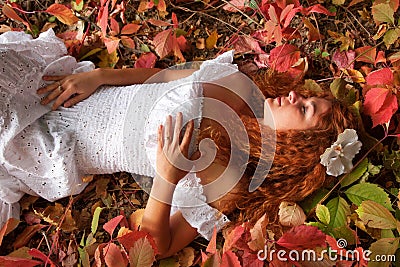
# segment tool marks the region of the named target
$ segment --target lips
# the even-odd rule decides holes
[[[279,106],[281,106],[281,97],[277,97],[276,99],[278,103]]]

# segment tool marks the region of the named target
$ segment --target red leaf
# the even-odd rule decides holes
[[[174,28],[178,28],[178,24],[179,25],[177,17],[175,13],[172,13],[172,20]]]
[[[355,52],[351,50],[347,51],[343,51],[341,52],[338,50],[336,50],[333,55],[332,57],[332,61],[337,65],[339,69],[354,69],[354,61],[356,53]]]
[[[61,21],[63,23],[68,25],[72,25],[76,23],[78,20],[78,18],[73,14],[72,10],[61,4],[52,4],[52,5],[48,7],[45,11],[57,17],[57,19]]]
[[[108,8],[109,4],[109,0],[107,0],[105,6],[102,5],[99,12],[98,18],[98,22],[101,29],[102,35],[105,36],[106,36],[107,32],[108,18],[109,13]]]
[[[119,242],[120,243],[121,243],[126,250],[129,251],[131,247],[133,247],[135,242],[141,238],[147,238],[151,245],[153,249],[155,254],[159,254],[157,246],[154,240],[151,235],[143,231],[135,231],[124,235],[117,238]]]
[[[165,17],[166,14],[168,14],[166,11],[166,4],[164,0],[158,0],[157,9],[159,12],[160,16]]]
[[[372,127],[389,122],[394,113],[396,112],[398,108],[398,104],[396,95],[392,94],[389,94],[386,98],[381,108],[376,114],[372,115],[371,116],[373,124],[373,126]]]
[[[137,24],[131,23],[126,25],[122,28],[121,33],[122,34],[123,34],[127,35],[136,33],[140,28],[142,26]]]
[[[0,256],[0,266],[5,267],[31,267],[36,266],[40,264],[42,264],[42,262],[37,261],[29,259],[19,258],[12,257],[6,256]]]
[[[331,248],[334,250],[338,251],[338,253],[345,253],[342,255],[345,255],[346,249],[343,248],[338,246],[337,240],[333,237],[329,235],[326,235],[326,241],[330,247]]]
[[[155,26],[161,27],[162,26],[170,26],[171,24],[167,22],[161,20],[153,19],[152,18],[148,20],[148,22]]]
[[[381,63],[386,63],[386,59],[385,54],[383,51],[379,51],[376,57],[374,64],[376,67],[376,64]]]
[[[2,243],[3,237],[5,236],[12,231],[17,227],[20,221],[14,218],[11,218],[7,220],[7,221],[0,230],[0,246]]]
[[[378,112],[381,108],[388,95],[392,93],[388,89],[384,88],[372,88],[367,92],[365,96],[364,107],[364,113],[371,116]]]
[[[153,68],[155,65],[157,58],[155,54],[150,52],[149,53],[145,53],[141,55],[135,63],[134,66],[136,68]]]
[[[261,48],[258,41],[254,38],[247,36],[238,36],[233,42],[233,50],[234,48],[235,52],[242,53],[254,52],[259,53],[265,53]]]
[[[327,15],[328,16],[335,16],[336,14],[335,12],[331,12],[326,9],[326,8],[319,4],[316,4],[316,5],[309,7],[306,10],[305,15],[308,15],[313,12]]]
[[[136,46],[134,41],[130,38],[126,36],[121,36],[121,41],[123,45],[129,48],[134,49],[135,49]]]
[[[258,68],[265,68],[269,67],[268,63],[269,59],[269,55],[265,53],[261,53],[263,54],[258,54],[254,59],[254,61],[256,64]]]
[[[113,233],[115,229],[121,221],[122,220],[124,216],[122,215],[120,215],[113,218],[109,221],[103,225],[103,229],[109,233],[112,238]]]
[[[270,55],[268,64],[270,65],[272,69],[277,71],[280,72],[284,72],[286,71],[294,64],[300,59],[300,52],[297,47],[294,46],[289,44],[284,44],[284,45],[276,47],[270,51]]]
[[[375,63],[376,53],[376,49],[375,47],[367,46],[363,46],[365,47],[360,47],[355,50],[356,52],[357,57],[356,61],[359,61],[368,63],[373,64]]]
[[[237,256],[231,251],[226,251],[222,256],[221,267],[241,267],[240,261],[239,261]]]
[[[377,70],[370,73],[368,75],[366,78],[366,83],[369,85],[389,85],[393,83],[394,77],[393,79],[393,74],[390,68],[382,68],[384,69]]]
[[[245,9],[249,8],[248,3],[247,5],[248,1],[246,0],[232,0],[227,3],[227,4],[223,6],[223,9],[232,12],[237,12],[241,10],[245,10]]]
[[[114,52],[118,47],[120,40],[120,39],[114,37],[112,38],[103,38],[104,44],[106,45],[108,53],[110,54]]]
[[[127,266],[128,264],[128,259],[122,255],[120,248],[115,244],[113,243],[109,243],[108,245],[103,248],[104,258],[106,265],[112,267]]]
[[[263,267],[264,266],[264,262],[259,259],[258,258],[257,254],[251,253],[250,254],[248,250],[245,250],[244,253],[243,257],[242,255],[243,266],[259,267]]]
[[[21,22],[29,29],[30,29],[30,26],[28,22],[23,19],[16,13],[12,7],[7,4],[4,4],[2,8],[2,13],[9,18],[13,20]]]
[[[43,264],[44,262],[46,267],[49,263],[51,267],[56,267],[56,264],[50,260],[49,256],[46,255],[37,249],[30,249],[28,252],[28,254],[35,258],[42,260]]]
[[[217,252],[216,245],[216,236],[217,234],[216,227],[214,227],[213,234],[210,241],[209,242],[209,243],[206,250],[208,252],[214,254]]]
[[[114,18],[110,18],[110,27],[112,32],[113,30],[114,34],[111,35],[116,35],[120,32],[120,28],[118,23]]]
[[[229,233],[225,238],[223,249],[224,252],[230,250],[242,236],[245,230],[245,229],[242,225],[238,225],[231,231]]]
[[[287,232],[283,234],[281,238],[277,242],[277,244],[288,249],[298,250],[311,249],[318,247],[326,247],[325,241],[326,235],[321,231],[317,227],[304,225],[300,225],[292,228]]]
[[[172,53],[176,56],[182,61],[186,61],[185,60],[182,54],[175,34],[172,29],[167,29],[157,34],[154,38],[153,42],[155,46],[155,50],[158,55],[159,55],[161,59],[168,55],[168,54]]]

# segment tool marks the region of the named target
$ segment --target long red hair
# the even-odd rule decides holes
[[[242,149],[243,156],[249,157],[244,176],[238,184],[234,193],[235,197],[236,212],[231,212],[235,216],[235,221],[239,223],[247,221],[254,224],[263,214],[267,214],[270,223],[277,223],[277,212],[281,201],[289,201],[296,202],[302,200],[323,185],[327,177],[326,170],[320,163],[320,155],[336,140],[338,135],[347,128],[359,129],[359,120],[357,115],[346,106],[335,99],[327,89],[322,92],[315,92],[305,89],[303,84],[291,81],[275,73],[266,72],[256,75],[253,80],[266,97],[275,97],[281,95],[287,95],[289,91],[294,90],[304,97],[316,96],[330,100],[332,104],[330,111],[322,115],[316,128],[311,130],[298,130],[276,131],[276,139],[275,154],[264,156],[261,149],[264,146],[270,146],[270,140],[261,136],[261,132],[273,131],[265,126],[260,126],[256,119],[248,116],[241,116],[241,120],[245,126],[250,143],[250,147]],[[217,159],[221,162],[228,162],[231,153],[231,147],[241,146],[241,141],[231,140],[232,145],[228,143],[226,136],[217,129],[208,128],[202,131],[199,136],[200,139],[207,138],[213,139],[217,147]],[[270,170],[262,183],[255,191],[249,192],[249,183],[257,166]],[[225,205],[232,205],[231,201]],[[230,207],[225,210],[232,210]]]

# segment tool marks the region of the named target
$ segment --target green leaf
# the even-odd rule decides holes
[[[391,261],[395,260],[394,256],[399,245],[399,238],[382,238],[371,244],[370,248],[368,249],[372,252],[369,256],[370,261],[368,263],[368,267],[389,267],[391,263]],[[385,261],[379,261],[380,257],[382,257],[384,254],[387,260]],[[391,259],[387,258],[391,256]]]
[[[306,225],[318,227],[318,229],[326,233],[327,227],[328,226],[319,222],[307,222]]]
[[[400,29],[398,28],[394,29],[391,29],[386,32],[383,38],[383,40],[387,48],[391,45],[396,41],[397,41],[400,36]]]
[[[324,224],[329,225],[330,221],[330,216],[329,209],[324,205],[318,204],[316,208],[316,214],[319,220]]]
[[[301,202],[299,204],[307,215],[311,210],[315,208],[318,203],[319,203],[321,199],[325,197],[325,195],[330,191],[325,188],[321,188],[321,189],[314,192],[314,193],[307,197]]]
[[[387,193],[380,187],[376,184],[366,183],[360,183],[362,184],[357,184],[348,189],[345,193],[351,202],[358,206],[365,200],[370,200],[380,204],[392,211],[393,211],[389,197]]]
[[[346,240],[347,241],[347,245],[352,245],[356,244],[356,235],[354,231],[348,225],[344,225],[346,226],[343,226],[332,229],[331,233],[336,239],[340,239],[341,238]]]
[[[321,87],[318,83],[311,79],[306,79],[304,82],[304,88],[309,91],[314,92],[323,92],[322,88]]]
[[[347,83],[346,83],[344,79],[338,78],[337,78],[330,84],[330,88],[333,95],[338,99],[343,99],[345,95],[345,87]]]
[[[329,210],[330,216],[330,221],[329,225],[331,228],[335,228],[343,226],[347,224],[347,218],[350,214],[350,207],[346,200],[340,197],[338,197],[329,201],[326,206]]]
[[[96,233],[98,226],[99,218],[100,214],[103,209],[104,208],[98,207],[97,206],[94,212],[91,226],[91,231],[94,235]]]
[[[322,58],[326,58],[330,56],[331,55],[327,52],[326,51],[322,52],[321,56]]]
[[[395,236],[392,230],[388,229],[381,229],[381,238],[394,238]]]
[[[354,170],[341,181],[341,186],[344,187],[345,187],[353,183],[359,179],[366,171],[368,166],[368,158],[365,158]]]
[[[321,50],[318,48],[317,47],[314,51],[315,56],[317,56],[321,55]]]
[[[376,24],[381,24],[379,23],[385,22],[389,23],[393,25],[394,23],[394,11],[392,7],[389,4],[385,3],[379,3],[381,4],[373,5],[372,8],[372,12],[373,18]]]
[[[258,7],[258,5],[256,1],[254,0],[250,0],[249,3],[249,7],[253,9],[257,9]]]
[[[388,209],[381,205],[373,201],[367,200],[363,201],[356,211],[359,217],[364,223],[370,227],[381,229],[395,229],[397,226],[397,221]]]
[[[150,52],[150,51],[149,47],[145,44],[141,44],[140,50],[144,52]]]

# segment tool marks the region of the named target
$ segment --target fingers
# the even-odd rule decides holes
[[[61,81],[67,76],[43,76],[42,79],[46,81],[55,81],[55,82],[45,87],[39,88],[37,91],[38,94],[42,94],[50,92],[55,90],[62,83]]]
[[[172,142],[173,133],[172,132],[172,125],[171,127],[172,121],[172,116],[170,115],[169,114],[166,118],[164,130],[164,135],[165,143],[168,144]]]
[[[180,148],[183,154],[187,157],[189,148],[193,133],[194,127],[194,121],[192,120],[190,120],[187,126],[181,143]]]
[[[164,144],[163,129],[163,125],[159,125],[158,130],[158,149],[160,152],[163,148]]]
[[[179,144],[180,131],[181,131],[183,117],[181,112],[179,112],[176,117],[175,127],[174,132],[173,140],[174,144]]]
[[[64,75],[60,76],[52,76],[46,75],[42,77],[43,80],[48,81],[58,81],[63,79],[68,76]]]
[[[70,107],[83,100],[87,97],[86,96],[82,94],[80,94],[66,101],[63,105],[63,106],[67,108]]]

